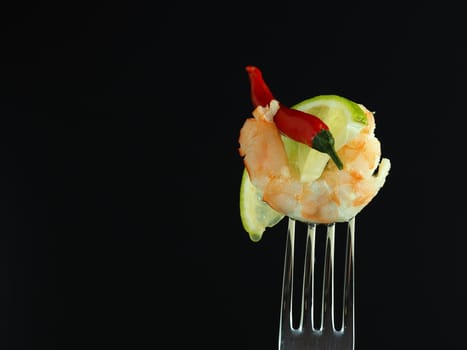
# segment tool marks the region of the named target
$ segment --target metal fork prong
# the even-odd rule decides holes
[[[327,332],[335,332],[334,315],[334,264],[335,242],[335,224],[333,223],[327,225],[326,242],[324,266],[323,283],[323,306],[321,314],[321,330]]]
[[[294,252],[295,230],[295,220],[290,218],[288,219],[288,228],[284,261],[283,281],[281,303],[280,332],[281,332],[279,340],[285,332],[289,332],[293,329],[292,312],[293,279],[294,261]]]
[[[300,325],[300,329],[306,329],[311,328],[312,330],[316,330],[314,317],[315,301],[314,289],[315,283],[315,266],[316,228],[316,224],[309,223],[307,227],[307,235],[305,255],[303,277],[302,302]]]
[[[348,332],[352,334],[352,338],[354,339],[354,319],[355,315],[354,308],[355,308],[354,301],[355,281],[354,258],[355,250],[354,252],[355,238],[355,218],[352,218],[348,223],[347,227],[346,260],[345,272],[344,287],[344,296],[343,305],[344,307],[341,327],[342,331]]]

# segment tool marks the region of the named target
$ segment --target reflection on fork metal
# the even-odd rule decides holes
[[[316,281],[316,246],[317,224],[308,224],[307,237],[305,255],[300,322],[297,328],[293,326],[293,282],[295,238],[295,220],[289,218],[285,255],[280,319],[279,350],[353,350],[355,341],[354,316],[354,252],[355,218],[351,219],[347,224],[326,224],[326,241],[324,259],[324,268],[323,281]],[[335,276],[335,243],[336,225],[347,225],[346,250],[343,293],[338,294],[343,297],[342,303],[336,303]],[[322,286],[323,289],[319,299],[315,294],[316,286]],[[317,317],[320,322],[315,322],[317,310],[321,311]],[[336,311],[337,305],[341,305],[343,309]],[[341,312],[340,317],[336,317],[336,312]],[[337,320],[341,320],[340,324],[336,324]]]

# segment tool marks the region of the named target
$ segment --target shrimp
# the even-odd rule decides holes
[[[390,161],[386,158],[381,158],[381,144],[374,134],[375,126],[374,115],[361,104],[369,123],[362,129],[360,133],[337,151],[339,157],[345,166],[340,171],[333,162],[328,162],[320,177],[312,182],[304,182],[288,160],[286,151],[279,131],[274,123],[274,116],[278,108],[277,100],[272,100],[268,107],[258,106],[253,112],[253,118],[247,118],[240,131],[239,142],[239,152],[243,159],[244,164],[253,185],[260,190],[264,202],[277,211],[291,218],[307,223],[327,223],[348,221],[359,213],[376,195],[383,186],[390,169]]]

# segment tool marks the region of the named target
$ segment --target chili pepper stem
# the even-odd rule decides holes
[[[339,170],[343,170],[343,164],[336,152],[334,146],[334,139],[330,131],[326,129],[323,129],[314,136],[312,143],[312,148],[318,150],[316,151],[322,152],[328,154],[333,161],[336,165]]]

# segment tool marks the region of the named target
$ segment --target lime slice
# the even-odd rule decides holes
[[[299,103],[292,108],[317,116],[327,124],[335,140],[335,149],[337,151],[350,140],[360,133],[361,129],[367,125],[368,121],[364,110],[356,103],[346,98],[336,95],[319,95]],[[327,154],[315,150],[306,145],[294,141],[284,136],[284,142],[290,162],[297,168],[303,182],[310,182],[316,180],[322,173],[330,158]]]
[[[240,192],[240,215],[243,226],[245,230],[249,235],[251,240],[255,242],[259,241],[261,239],[264,232],[267,227],[272,227],[278,223],[284,216],[284,215],[276,211],[263,201],[261,193],[251,182],[249,178],[248,172],[244,169],[242,177]]]

